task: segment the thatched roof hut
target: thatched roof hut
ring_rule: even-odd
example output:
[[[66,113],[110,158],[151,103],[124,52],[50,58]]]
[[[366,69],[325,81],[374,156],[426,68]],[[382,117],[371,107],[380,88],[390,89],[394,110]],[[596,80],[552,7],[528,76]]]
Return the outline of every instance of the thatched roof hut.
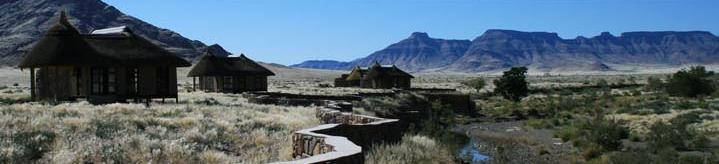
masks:
[[[272,76],[276,75],[273,72],[252,60],[248,58],[243,54],[238,57],[228,57],[216,56],[210,52],[208,50],[193,67],[189,73],[188,72],[188,77],[211,76],[236,76],[249,75]]]
[[[385,77],[409,78],[415,78],[412,75],[400,69],[394,65],[380,65],[379,63],[375,62],[375,64],[370,68],[366,74],[365,78],[368,79],[378,78]]]
[[[362,79],[367,73],[369,69],[365,67],[365,68],[357,66],[348,74],[348,76],[344,79],[347,81],[357,81]]]
[[[267,76],[275,76],[275,73],[252,60],[248,58],[243,54],[238,57],[215,56],[211,51],[207,51],[194,66],[188,74],[188,77],[193,77],[193,89],[195,85],[195,77],[200,77],[200,89],[205,91],[216,92],[230,92],[234,93],[248,91],[267,91]]]
[[[89,34],[82,34],[69,22],[65,12],[61,12],[59,19],[33,47],[17,67],[24,68],[30,68],[31,82],[31,99],[54,100],[72,100],[78,98],[85,98],[93,102],[105,102],[122,101],[129,99],[177,98],[176,67],[183,67],[190,66],[189,62],[137,35],[126,27],[119,27],[97,30]]]
[[[352,87],[375,88],[381,89],[398,88],[411,88],[411,79],[414,78],[412,75],[400,69],[394,65],[381,65],[376,61],[371,67],[365,68],[357,66],[353,68],[349,74],[344,74],[340,77],[335,79],[334,83],[336,87]]]

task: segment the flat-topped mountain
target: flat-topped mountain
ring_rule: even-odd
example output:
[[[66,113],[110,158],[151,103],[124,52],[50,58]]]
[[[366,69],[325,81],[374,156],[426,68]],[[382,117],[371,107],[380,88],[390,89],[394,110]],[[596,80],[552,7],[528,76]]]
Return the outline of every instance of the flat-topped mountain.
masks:
[[[401,68],[415,72],[432,71],[467,72],[476,72],[497,70],[515,66],[525,66],[542,71],[607,71],[613,69],[607,65],[618,64],[651,64],[670,65],[693,64],[710,64],[719,63],[719,37],[708,32],[698,31],[677,32],[673,31],[649,32],[629,32],[616,36],[606,32],[592,38],[578,37],[574,39],[562,39],[556,33],[542,32],[525,32],[509,30],[488,30],[482,35],[471,41],[463,40],[446,40],[430,38],[426,33],[413,33],[410,37],[366,57],[348,62],[326,61],[309,61],[295,65],[294,67],[329,69],[348,69],[355,65],[366,65],[370,62],[377,61],[383,64],[394,64]]]
[[[391,45],[384,49],[375,52],[364,58],[357,59],[349,62],[341,62],[329,60],[313,60],[294,65],[293,67],[311,68],[320,69],[349,69],[356,65],[368,66],[376,61],[385,64],[394,64],[400,66],[404,69],[411,71],[419,71],[427,69],[438,68],[444,67],[453,63],[463,55],[471,45],[471,40],[450,40],[430,38],[427,33],[415,32],[410,37],[399,42]]]

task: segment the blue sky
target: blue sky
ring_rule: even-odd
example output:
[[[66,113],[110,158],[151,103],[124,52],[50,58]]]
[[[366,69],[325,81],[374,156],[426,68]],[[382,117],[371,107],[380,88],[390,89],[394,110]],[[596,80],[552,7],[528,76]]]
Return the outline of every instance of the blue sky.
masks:
[[[233,53],[243,53],[256,60],[284,64],[295,64],[305,60],[316,59],[326,59],[347,61],[368,55],[389,45],[405,38],[415,31],[426,32],[432,37],[450,39],[474,39],[488,29],[508,29],[524,31],[539,31],[556,32],[565,39],[570,39],[580,35],[588,37],[595,36],[604,31],[608,31],[616,35],[629,31],[678,31],[701,30],[719,34],[719,0],[713,0],[204,0],[102,0],[124,12],[160,27],[173,30],[188,38],[202,41],[208,44],[218,43]]]

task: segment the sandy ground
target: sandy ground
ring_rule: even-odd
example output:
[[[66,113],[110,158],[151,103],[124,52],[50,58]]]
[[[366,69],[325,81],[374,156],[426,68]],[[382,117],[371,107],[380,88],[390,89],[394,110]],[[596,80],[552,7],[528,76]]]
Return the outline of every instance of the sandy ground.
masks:
[[[640,80],[646,77],[653,76],[664,77],[660,74],[670,73],[689,66],[679,67],[657,66],[614,66],[624,71],[594,72],[556,72],[542,73],[530,71],[529,82],[534,86],[548,86],[573,84],[575,85],[595,81],[599,79],[628,79],[627,75],[636,76]],[[321,90],[319,84],[333,84],[333,79],[348,71],[341,71],[292,68],[275,64],[261,64],[276,73],[276,76],[269,77],[269,86],[271,91],[280,91],[301,92]],[[416,73],[413,82],[413,87],[424,88],[440,88],[457,89],[463,92],[474,92],[472,89],[462,85],[460,82],[477,77],[485,78],[488,84],[486,91],[492,88],[491,81],[501,75],[500,71],[494,72],[484,72],[475,74],[457,73]],[[13,67],[0,67],[0,86],[10,86],[17,84],[22,87],[28,87],[30,79],[28,70],[23,71]],[[186,76],[191,67],[178,68],[178,84],[188,85],[192,83],[192,79]],[[707,65],[708,70],[719,71],[719,65]],[[298,87],[298,90],[291,90]]]

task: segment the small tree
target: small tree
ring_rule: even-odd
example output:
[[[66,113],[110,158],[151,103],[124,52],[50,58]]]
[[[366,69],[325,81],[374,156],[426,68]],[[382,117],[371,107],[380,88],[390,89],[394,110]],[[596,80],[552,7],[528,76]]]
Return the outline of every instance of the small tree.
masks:
[[[621,126],[617,121],[611,120],[599,120],[594,123],[590,132],[589,140],[601,146],[605,150],[611,151],[615,151],[621,149],[622,145],[622,139],[628,138],[629,132],[628,128]]]
[[[506,99],[514,101],[520,101],[522,98],[527,96],[529,92],[528,85],[526,81],[526,77],[527,69],[526,67],[512,67],[509,71],[505,71],[500,79],[494,80],[495,88],[494,92],[501,95]]]
[[[700,95],[708,95],[712,93],[715,89],[711,81],[712,80],[707,79],[715,73],[711,71],[706,71],[703,66],[696,66],[689,69],[690,70],[683,69],[672,75],[668,80],[666,87],[666,91],[670,94],[676,96],[693,97],[697,97]]]
[[[465,85],[474,89],[478,92],[480,92],[486,85],[486,81],[482,78],[477,78],[470,80],[463,83]]]
[[[610,84],[609,83],[606,79],[599,79],[596,83],[596,85],[604,88],[605,87],[609,87]]]
[[[661,79],[653,77],[649,77],[647,80],[647,85],[645,87],[646,90],[651,91],[659,91],[663,88],[664,84]]]

